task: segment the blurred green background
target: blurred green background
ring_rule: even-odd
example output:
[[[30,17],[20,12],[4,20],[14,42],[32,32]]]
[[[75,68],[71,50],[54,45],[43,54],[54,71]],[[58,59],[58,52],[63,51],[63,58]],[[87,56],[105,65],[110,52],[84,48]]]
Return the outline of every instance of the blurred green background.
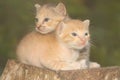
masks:
[[[18,43],[23,36],[34,29],[34,23],[35,11],[34,4],[37,3],[43,4],[48,3],[52,3],[56,4],[59,2],[63,2],[66,6],[68,13],[72,18],[78,18],[82,20],[89,19],[91,20],[90,30],[91,34],[92,44],[95,45],[91,47],[91,54],[90,59],[99,63],[104,67],[109,66],[120,66],[120,0],[1,0],[0,3],[0,75],[2,71],[3,70],[7,60],[13,58],[15,58],[15,50]]]

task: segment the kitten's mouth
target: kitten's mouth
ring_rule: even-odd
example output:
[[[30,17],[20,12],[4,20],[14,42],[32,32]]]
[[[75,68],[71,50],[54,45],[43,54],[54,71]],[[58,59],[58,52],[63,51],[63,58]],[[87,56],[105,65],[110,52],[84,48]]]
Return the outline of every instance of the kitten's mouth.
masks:
[[[83,45],[83,43],[79,43],[75,45],[77,49],[83,49],[87,44],[87,43],[86,41]]]
[[[87,42],[83,43],[80,43],[77,45],[82,46],[86,46],[87,44]]]
[[[45,34],[49,32],[49,30],[44,28],[45,29],[42,29],[39,27],[34,28],[37,30],[35,31],[41,32],[39,33]]]

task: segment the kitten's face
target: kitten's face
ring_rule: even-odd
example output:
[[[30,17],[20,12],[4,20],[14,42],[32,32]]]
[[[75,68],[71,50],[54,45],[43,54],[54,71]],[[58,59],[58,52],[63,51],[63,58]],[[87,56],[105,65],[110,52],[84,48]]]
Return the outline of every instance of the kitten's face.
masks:
[[[58,34],[58,36],[62,42],[63,41],[69,48],[77,49],[81,49],[88,45],[89,43],[90,38],[89,31],[89,20],[86,20],[82,22],[83,21],[77,20],[69,20],[71,21],[63,22],[61,23],[57,30]]]
[[[60,3],[55,7],[51,7],[50,5],[50,7],[47,5],[43,5],[45,6],[39,7],[41,6],[37,4],[36,9],[37,7],[36,21],[36,30],[43,34],[46,34],[55,30],[57,25],[65,18],[66,14],[66,10],[65,6],[61,3]]]

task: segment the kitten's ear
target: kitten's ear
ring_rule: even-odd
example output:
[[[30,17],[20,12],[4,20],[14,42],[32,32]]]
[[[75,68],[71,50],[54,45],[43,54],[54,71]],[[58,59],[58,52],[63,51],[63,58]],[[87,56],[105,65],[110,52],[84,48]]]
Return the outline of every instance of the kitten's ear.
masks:
[[[37,12],[39,10],[41,6],[38,4],[33,5],[35,6]]]
[[[90,23],[90,20],[86,19],[88,20],[84,20],[83,23],[85,26],[85,27],[89,27]]]
[[[65,26],[65,24],[66,23],[63,22],[59,23],[59,24],[57,28],[57,34],[60,35],[61,35],[62,32]]]
[[[63,16],[67,15],[66,10],[66,8],[64,4],[60,2],[61,3],[58,3],[55,9],[56,9],[56,11],[62,15],[65,15]]]

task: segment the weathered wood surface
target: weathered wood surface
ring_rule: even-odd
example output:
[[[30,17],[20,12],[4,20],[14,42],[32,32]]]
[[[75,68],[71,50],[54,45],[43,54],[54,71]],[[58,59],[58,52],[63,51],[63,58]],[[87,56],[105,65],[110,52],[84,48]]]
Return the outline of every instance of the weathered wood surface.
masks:
[[[2,75],[0,80],[120,80],[120,67],[113,67],[99,68],[91,69],[79,70],[63,71],[56,72],[51,70],[38,68],[33,66],[23,64],[17,61],[13,60],[9,60],[7,63]]]

